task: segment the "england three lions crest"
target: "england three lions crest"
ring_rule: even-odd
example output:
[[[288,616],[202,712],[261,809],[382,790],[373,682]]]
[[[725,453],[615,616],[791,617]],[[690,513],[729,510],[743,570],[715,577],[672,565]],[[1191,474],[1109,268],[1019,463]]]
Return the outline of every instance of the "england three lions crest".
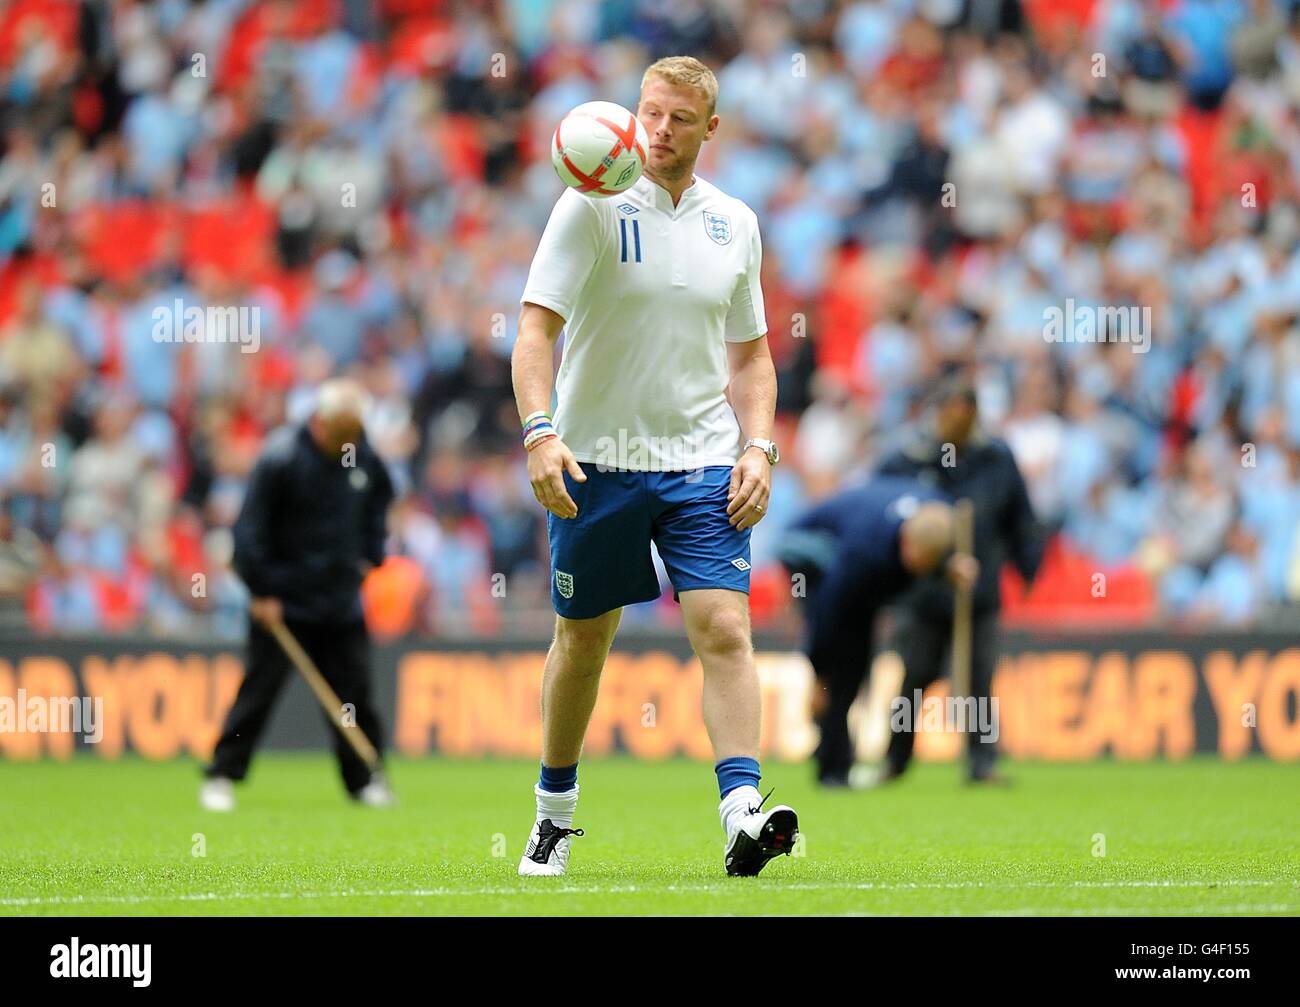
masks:
[[[704,226],[709,237],[716,243],[720,245],[726,245],[730,243],[733,234],[729,217],[721,214],[705,211],[703,215]]]

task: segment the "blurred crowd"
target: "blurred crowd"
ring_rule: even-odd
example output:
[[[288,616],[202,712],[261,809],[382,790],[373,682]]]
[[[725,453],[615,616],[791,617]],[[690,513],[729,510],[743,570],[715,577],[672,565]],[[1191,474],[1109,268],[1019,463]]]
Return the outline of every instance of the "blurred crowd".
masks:
[[[355,374],[373,395],[367,430],[398,484],[387,563],[366,585],[366,602],[378,631],[457,634],[545,624],[548,600],[544,518],[526,482],[508,361],[529,258],[560,189],[547,155],[553,125],[571,106],[597,97],[635,107],[643,67],[662,55],[695,54],[719,74],[721,130],[703,150],[698,172],[757,210],[764,236],[763,288],[780,385],[778,466],[769,516],[755,532],[755,619],[760,625],[783,616],[772,544],[800,508],[867,470],[926,414],[926,389],[954,363],[976,373],[983,425],[1012,444],[1038,512],[1078,567],[1122,571],[1149,586],[1144,616],[1244,624],[1278,616],[1300,598],[1300,21],[1296,3],[1210,0],[795,0],[477,0],[0,0],[0,602],[9,623],[51,632],[241,633],[246,593],[229,569],[230,533],[248,472],[268,429],[306,416],[315,386],[329,374]],[[158,319],[178,305],[252,308],[256,340],[159,338]],[[1052,309],[1101,317],[1092,341],[1052,337]],[[678,618],[669,601],[628,613],[648,626]]]

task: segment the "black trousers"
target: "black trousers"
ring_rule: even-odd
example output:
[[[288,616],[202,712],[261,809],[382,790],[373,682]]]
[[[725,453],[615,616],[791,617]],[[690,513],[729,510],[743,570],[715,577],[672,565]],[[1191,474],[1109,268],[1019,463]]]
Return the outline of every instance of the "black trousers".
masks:
[[[838,628],[835,641],[811,657],[816,677],[815,687],[824,690],[823,703],[817,719],[820,737],[814,756],[819,780],[845,779],[855,760],[855,750],[849,726],[849,712],[869,672],[872,652],[874,612],[857,626]]]
[[[292,670],[291,663],[273,636],[258,623],[250,619],[245,676],[223,726],[207,776],[242,780],[246,777],[255,747],[269,718],[274,703]],[[285,622],[344,704],[351,704],[355,712],[355,722],[382,755],[383,728],[372,698],[369,669],[370,644],[365,622],[328,623]],[[353,796],[370,781],[370,770],[352,749],[341,732],[323,711],[345,787]]]
[[[951,618],[938,618],[911,610],[900,627],[898,649],[906,670],[900,695],[912,703],[915,690],[923,689],[950,672],[952,625]],[[987,708],[998,652],[998,612],[973,613],[972,623],[971,696]],[[976,777],[990,772],[996,759],[996,748],[991,732],[967,732],[967,752],[971,774]],[[889,769],[901,773],[911,760],[916,726],[905,717],[905,725],[913,730],[891,730],[887,759]],[[894,720],[891,706],[891,727]],[[913,717],[920,711],[912,709]]]

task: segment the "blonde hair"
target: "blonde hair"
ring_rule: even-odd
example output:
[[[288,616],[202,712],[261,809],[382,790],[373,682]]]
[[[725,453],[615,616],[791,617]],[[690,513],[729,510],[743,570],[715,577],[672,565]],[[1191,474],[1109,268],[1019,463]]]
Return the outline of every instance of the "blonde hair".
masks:
[[[714,113],[719,91],[718,82],[713,72],[703,63],[691,56],[673,56],[659,59],[648,67],[643,76],[641,87],[642,92],[652,77],[657,77],[674,86],[692,89],[699,92],[705,97],[708,107],[707,117],[711,117]]]

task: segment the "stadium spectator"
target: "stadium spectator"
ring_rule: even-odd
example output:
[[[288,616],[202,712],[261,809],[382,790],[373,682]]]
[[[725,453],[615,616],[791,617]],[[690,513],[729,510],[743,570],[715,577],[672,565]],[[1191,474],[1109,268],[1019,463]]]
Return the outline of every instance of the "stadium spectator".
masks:
[[[764,232],[764,290],[780,382],[790,507],[821,497],[892,450],[917,420],[917,392],[953,361],[974,367],[985,420],[1013,444],[1039,506],[1071,547],[1149,579],[1171,618],[1195,612],[1205,579],[1245,556],[1238,521],[1253,537],[1262,575],[1232,619],[1295,618],[1300,386],[1300,11],[1274,0],[1083,4],[762,3],[543,7],[267,0],[166,3],[8,3],[0,13],[0,486],[16,523],[38,535],[47,558],[25,601],[39,625],[144,627],[155,594],[188,610],[169,623],[243,630],[213,605],[174,591],[179,560],[154,557],[143,518],[111,494],[105,511],[74,502],[121,478],[71,476],[71,459],[103,456],[102,402],[126,401],[168,488],[171,512],[191,506],[208,532],[229,533],[259,443],[331,375],[354,375],[376,394],[378,449],[448,541],[452,565],[417,559],[425,581],[413,625],[445,627],[471,609],[480,627],[544,602],[527,580],[545,560],[544,541],[494,495],[524,463],[511,433],[507,366],[526,266],[558,187],[547,161],[551,129],[568,107],[592,97],[633,103],[642,66],[669,51],[699,55],[724,79],[722,125],[700,172],[755,207]],[[157,342],[154,310],[183,302],[260,308],[262,347]],[[1149,346],[1046,341],[1044,312],[1070,299],[1081,309],[1150,308]],[[54,544],[74,515],[82,534],[125,538],[125,569],[54,564]],[[1165,500],[1211,514],[1188,564],[1165,548]],[[1187,491],[1175,477],[1188,442],[1214,446],[1217,493]],[[754,535],[756,577],[774,564],[775,539]],[[217,547],[204,552],[210,584],[231,576]],[[492,574],[523,577],[523,590],[492,595]],[[628,614],[650,624],[678,618],[670,605]],[[456,455],[452,487],[436,454]]]

